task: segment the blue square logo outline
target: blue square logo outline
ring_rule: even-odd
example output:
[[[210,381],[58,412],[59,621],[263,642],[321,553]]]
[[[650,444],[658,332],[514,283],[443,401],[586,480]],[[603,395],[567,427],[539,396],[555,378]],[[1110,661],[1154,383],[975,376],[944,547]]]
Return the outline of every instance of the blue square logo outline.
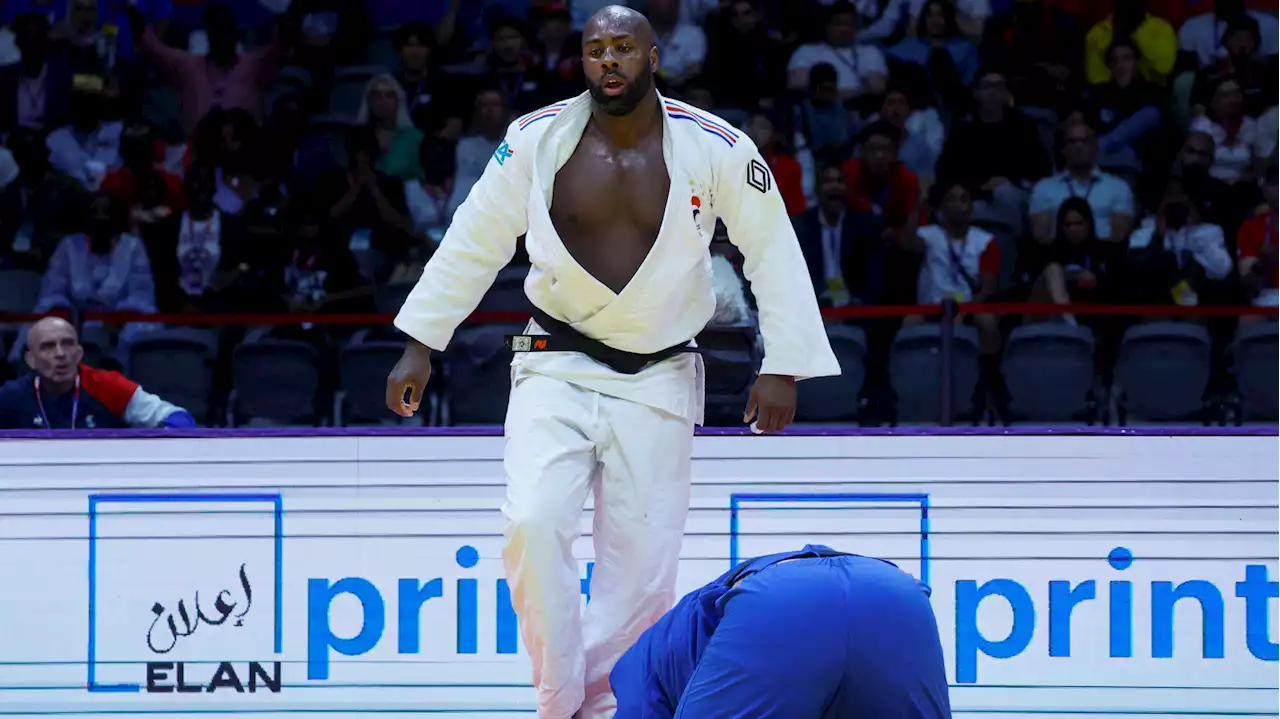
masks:
[[[278,655],[282,652],[283,517],[282,495],[278,493],[101,493],[88,495],[88,631],[86,655],[86,690],[92,693],[132,693],[141,691],[140,684],[98,684],[96,680],[96,607],[97,520],[98,505],[112,503],[271,503],[273,508],[274,579],[273,636],[273,651]]]
[[[889,503],[914,503],[920,507],[920,544],[921,582],[930,587],[929,546],[929,495],[925,493],[732,493],[730,497],[729,556],[730,570],[745,558],[739,557],[739,514],[744,505],[755,503],[832,503],[836,502]]]

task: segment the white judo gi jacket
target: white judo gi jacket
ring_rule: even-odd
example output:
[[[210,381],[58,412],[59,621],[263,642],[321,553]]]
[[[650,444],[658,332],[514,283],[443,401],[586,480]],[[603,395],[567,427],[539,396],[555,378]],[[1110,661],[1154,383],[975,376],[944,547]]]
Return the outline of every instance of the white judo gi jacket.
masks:
[[[435,351],[444,350],[459,324],[474,311],[499,272],[513,257],[519,235],[524,235],[532,267],[524,286],[531,303],[587,336],[626,352],[650,353],[691,341],[712,318],[716,305],[709,245],[719,217],[745,258],[744,271],[756,299],[765,352],[761,372],[803,378],[839,375],[840,367],[829,344],[801,250],[772,174],[750,139],[723,120],[688,105],[658,96],[664,112],[664,154],[671,187],[660,235],[634,277],[618,295],[579,266],[560,241],[549,214],[555,177],[576,149],[590,116],[591,100],[587,92],[515,120],[483,174],[455,214],[451,226],[394,321],[396,327]],[[513,377],[528,373],[551,376],[600,393],[634,401],[701,424],[704,403],[700,356],[685,353],[632,375],[618,373],[582,354],[549,352],[516,355]],[[528,333],[543,333],[533,322]]]

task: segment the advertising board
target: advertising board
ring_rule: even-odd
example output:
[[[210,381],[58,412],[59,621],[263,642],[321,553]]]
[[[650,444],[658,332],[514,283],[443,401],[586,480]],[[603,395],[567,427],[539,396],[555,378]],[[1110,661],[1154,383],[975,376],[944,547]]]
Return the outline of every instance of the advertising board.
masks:
[[[0,715],[233,713],[248,716],[295,712],[531,716],[530,673],[501,565],[501,438],[482,436],[399,436],[211,437],[0,441]],[[719,575],[738,559],[815,543],[892,560],[932,586],[956,716],[1277,716],[1278,440],[1273,436],[999,436],[923,436],[699,437],[695,444],[695,480],[679,575],[682,594]],[[590,507],[574,548],[582,565],[582,603],[591,600]]]

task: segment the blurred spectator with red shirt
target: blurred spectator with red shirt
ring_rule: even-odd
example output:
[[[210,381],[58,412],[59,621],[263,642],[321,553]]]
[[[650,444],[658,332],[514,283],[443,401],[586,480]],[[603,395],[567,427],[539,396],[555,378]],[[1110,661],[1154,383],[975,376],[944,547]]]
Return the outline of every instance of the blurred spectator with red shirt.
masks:
[[[1253,305],[1276,307],[1280,302],[1280,275],[1277,263],[1276,230],[1277,211],[1280,200],[1277,195],[1277,168],[1273,164],[1264,175],[1263,194],[1267,204],[1267,211],[1244,221],[1237,234],[1237,271],[1253,296]],[[1241,318],[1242,322],[1262,320],[1259,316]]]
[[[897,159],[901,133],[899,128],[886,121],[872,123],[862,132],[860,156],[850,159],[842,165],[848,188],[848,203],[855,211],[868,212],[880,218],[882,223],[881,238],[887,241],[895,241],[901,238],[903,229],[916,214],[920,192],[918,177]]]
[[[751,116],[746,127],[747,133],[755,143],[774,176],[779,190],[785,202],[788,214],[793,217],[804,212],[807,207],[803,189],[803,175],[800,163],[792,156],[779,149],[779,135],[772,119],[767,113],[759,112]]]
[[[174,209],[182,209],[185,205],[183,179],[157,166],[157,143],[149,126],[144,122],[139,121],[128,125],[121,135],[120,154],[122,166],[108,173],[102,182],[101,191],[130,207],[137,205],[139,198],[139,188],[154,176],[158,176],[163,184],[165,204]]]

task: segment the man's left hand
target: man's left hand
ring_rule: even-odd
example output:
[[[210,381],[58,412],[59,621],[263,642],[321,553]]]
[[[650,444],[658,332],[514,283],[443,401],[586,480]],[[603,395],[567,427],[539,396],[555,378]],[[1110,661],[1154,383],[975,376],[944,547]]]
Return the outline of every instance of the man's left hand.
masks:
[[[752,386],[743,419],[744,423],[750,424],[754,418],[757,430],[764,433],[780,432],[794,420],[796,408],[796,395],[795,378],[790,376],[761,374]]]

